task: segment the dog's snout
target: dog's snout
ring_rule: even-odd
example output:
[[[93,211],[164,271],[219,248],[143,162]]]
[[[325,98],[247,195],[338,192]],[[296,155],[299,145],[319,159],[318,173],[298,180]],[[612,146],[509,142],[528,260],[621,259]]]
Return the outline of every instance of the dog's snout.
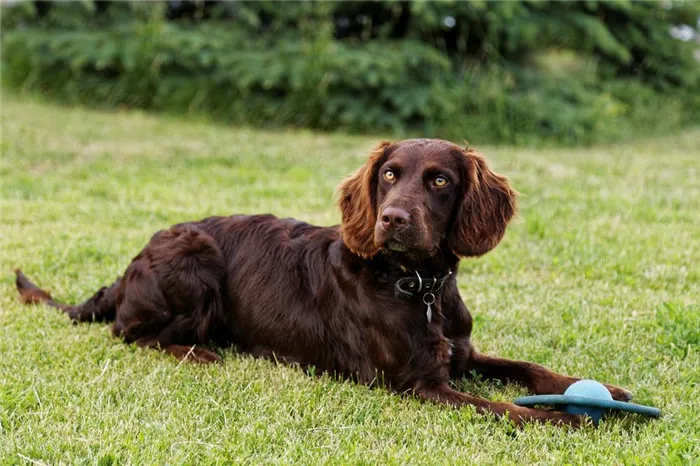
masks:
[[[381,218],[382,225],[388,229],[401,227],[406,225],[410,223],[411,217],[410,213],[403,209],[395,207],[388,207],[383,210]]]

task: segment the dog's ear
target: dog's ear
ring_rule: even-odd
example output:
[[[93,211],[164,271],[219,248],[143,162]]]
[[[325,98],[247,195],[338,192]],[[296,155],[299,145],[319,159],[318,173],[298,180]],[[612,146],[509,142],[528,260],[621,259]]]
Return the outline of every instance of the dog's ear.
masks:
[[[342,221],[341,230],[344,242],[352,252],[366,258],[373,256],[379,250],[374,241],[374,231],[376,220],[376,202],[377,174],[381,164],[388,158],[387,149],[392,143],[383,140],[371,153],[365,164],[341,183],[339,187],[340,195],[339,203],[342,214]]]
[[[482,255],[494,248],[501,240],[505,232],[507,225],[516,211],[516,201],[517,192],[511,187],[508,179],[491,171],[482,156],[474,150],[466,148],[462,151],[462,198],[457,205],[454,222],[448,237],[448,244],[453,253],[461,257],[478,256]]]

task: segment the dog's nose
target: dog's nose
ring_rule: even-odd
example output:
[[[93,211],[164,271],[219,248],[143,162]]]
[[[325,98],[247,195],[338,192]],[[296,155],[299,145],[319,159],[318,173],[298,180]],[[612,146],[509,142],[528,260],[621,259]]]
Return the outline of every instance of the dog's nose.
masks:
[[[394,207],[388,207],[383,210],[381,218],[382,225],[386,228],[395,228],[400,227],[406,225],[410,222],[411,218],[410,213],[403,209],[398,208]]]

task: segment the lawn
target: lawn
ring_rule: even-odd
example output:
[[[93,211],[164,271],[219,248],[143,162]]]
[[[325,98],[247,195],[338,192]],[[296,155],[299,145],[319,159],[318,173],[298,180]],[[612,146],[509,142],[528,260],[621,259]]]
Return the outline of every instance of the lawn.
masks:
[[[71,325],[66,317],[47,307],[23,307],[15,297],[12,269],[17,266],[60,299],[77,302],[117,277],[155,231],[175,223],[217,214],[270,212],[328,226],[340,221],[333,191],[341,178],[360,165],[377,138],[295,131],[268,132],[128,111],[110,113],[57,106],[4,94],[2,106],[0,337],[0,464],[228,464],[232,463],[461,464],[697,464],[700,457],[700,184],[700,128],[660,139],[604,147],[563,149],[481,148],[497,171],[509,175],[520,192],[520,214],[497,249],[477,260],[463,261],[458,279],[462,295],[475,318],[474,342],[480,350],[507,357],[532,360],[562,372],[621,385],[633,391],[637,402],[661,407],[663,418],[649,421],[633,415],[607,419],[598,427],[574,431],[535,424],[518,430],[468,409],[452,410],[326,377],[313,378],[299,370],[223,350],[223,366],[200,367],[121,343],[101,324]],[[494,399],[510,400],[526,392],[521,388],[472,379],[462,383],[463,388]]]

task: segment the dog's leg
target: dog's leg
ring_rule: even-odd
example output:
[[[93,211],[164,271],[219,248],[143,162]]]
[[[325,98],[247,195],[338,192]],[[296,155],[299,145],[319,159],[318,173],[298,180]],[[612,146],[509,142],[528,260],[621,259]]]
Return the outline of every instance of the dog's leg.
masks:
[[[217,363],[222,362],[221,358],[215,353],[207,349],[198,347],[195,345],[191,346],[165,343],[167,338],[160,336],[156,338],[150,337],[145,337],[134,341],[139,347],[146,348],[158,349],[179,359],[202,364]]]
[[[142,347],[160,349],[176,357],[203,363],[221,361],[216,354],[199,346],[209,342],[211,335],[219,332],[224,326],[222,318],[224,312],[221,288],[225,274],[222,254],[212,237],[195,227],[177,226],[156,235],[142,252],[134,259],[125,272],[113,333],[129,343],[133,342]]]
[[[556,373],[538,364],[523,361],[511,360],[490,356],[471,350],[466,359],[462,360],[457,372],[463,375],[468,375],[473,371],[486,378],[499,380],[504,383],[511,382],[518,383],[526,387],[534,394],[562,394],[573,383],[580,379]],[[615,400],[622,401],[628,401],[633,397],[630,392],[622,388],[605,384]],[[459,348],[455,356],[459,358]]]
[[[457,408],[464,406],[471,405],[475,407],[477,412],[481,414],[493,414],[499,417],[507,417],[517,425],[521,425],[527,422],[538,422],[543,423],[550,422],[556,425],[566,425],[578,427],[582,420],[579,416],[553,411],[540,410],[522,407],[509,403],[491,401],[454,390],[446,383],[433,387],[422,387],[415,390],[416,395],[426,400],[436,403],[448,405]]]

